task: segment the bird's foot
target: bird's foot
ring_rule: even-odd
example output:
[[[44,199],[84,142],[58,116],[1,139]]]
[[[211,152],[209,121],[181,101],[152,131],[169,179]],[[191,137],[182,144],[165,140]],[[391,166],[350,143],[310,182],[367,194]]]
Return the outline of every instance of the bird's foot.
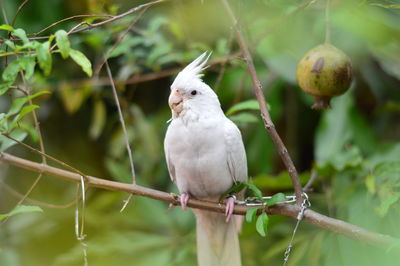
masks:
[[[180,198],[180,203],[183,211],[187,210],[186,209],[189,198],[189,194],[187,193],[182,193],[179,198]]]
[[[236,197],[234,196],[229,196],[226,200],[226,206],[225,210],[226,222],[229,222],[231,217],[233,213],[236,200]]]

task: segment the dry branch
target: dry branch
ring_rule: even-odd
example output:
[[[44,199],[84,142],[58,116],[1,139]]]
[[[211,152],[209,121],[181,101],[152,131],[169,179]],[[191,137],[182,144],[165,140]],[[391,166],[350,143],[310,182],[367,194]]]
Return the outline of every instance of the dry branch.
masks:
[[[337,219],[329,217],[308,209],[305,212],[304,220],[321,228],[340,234],[358,241],[367,243],[382,248],[387,248],[391,246],[399,240],[390,236],[385,235],[369,231],[362,228]],[[175,205],[179,205],[179,200],[176,195],[136,185],[128,184],[112,181],[90,176],[86,176],[86,186],[93,187],[109,190],[129,193],[170,203]],[[36,172],[41,172],[44,174],[64,179],[68,181],[77,183],[81,182],[81,175],[68,171],[27,160],[5,153],[0,153],[0,162],[6,163],[14,166]],[[188,205],[189,207],[224,213],[226,205],[213,202],[189,199]],[[299,207],[296,205],[284,205],[280,204],[267,209],[268,214],[277,214],[286,216],[296,218],[299,212]],[[234,214],[244,215],[249,207],[243,206],[235,206]]]
[[[287,149],[284,144],[276,130],[275,126],[272,121],[268,110],[266,106],[264,93],[263,92],[261,83],[257,76],[256,70],[247,44],[244,38],[238,25],[238,22],[227,0],[221,0],[234,28],[236,35],[237,41],[241,49],[246,62],[248,72],[250,74],[253,85],[253,90],[255,94],[260,107],[261,115],[265,128],[269,134],[282,160],[286,167],[291,178],[295,193],[296,197],[296,201],[299,206],[302,202],[302,188],[299,180],[297,171]]]

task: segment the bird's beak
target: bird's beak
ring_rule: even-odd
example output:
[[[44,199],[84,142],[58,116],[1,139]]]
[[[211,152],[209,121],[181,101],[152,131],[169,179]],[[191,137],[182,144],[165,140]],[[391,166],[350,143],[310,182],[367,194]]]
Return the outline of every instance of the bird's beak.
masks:
[[[173,90],[170,95],[168,100],[170,108],[178,114],[183,110],[183,99],[182,95],[179,90]]]

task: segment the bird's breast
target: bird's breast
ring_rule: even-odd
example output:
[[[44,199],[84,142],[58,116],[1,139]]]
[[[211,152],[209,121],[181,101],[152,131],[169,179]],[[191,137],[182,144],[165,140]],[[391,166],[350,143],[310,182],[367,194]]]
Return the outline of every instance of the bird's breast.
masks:
[[[224,138],[223,125],[216,120],[206,121],[184,125],[175,120],[171,123],[167,133],[166,141],[168,141],[168,150],[170,158],[174,165],[176,173],[176,180],[178,187],[181,192],[188,192],[198,198],[207,198],[218,197],[231,187],[233,181],[228,168],[227,161],[227,156]]]

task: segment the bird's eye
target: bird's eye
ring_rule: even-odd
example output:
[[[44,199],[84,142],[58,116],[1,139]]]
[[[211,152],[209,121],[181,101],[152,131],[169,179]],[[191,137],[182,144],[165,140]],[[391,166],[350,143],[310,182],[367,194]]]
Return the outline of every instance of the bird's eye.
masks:
[[[192,90],[191,93],[191,95],[196,95],[197,93],[197,91],[196,90]]]

